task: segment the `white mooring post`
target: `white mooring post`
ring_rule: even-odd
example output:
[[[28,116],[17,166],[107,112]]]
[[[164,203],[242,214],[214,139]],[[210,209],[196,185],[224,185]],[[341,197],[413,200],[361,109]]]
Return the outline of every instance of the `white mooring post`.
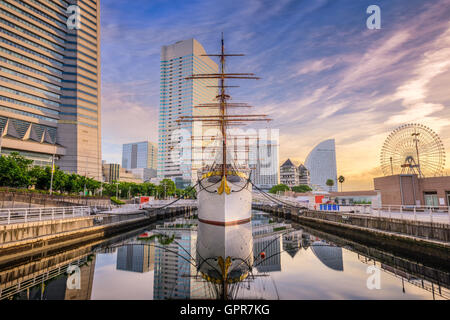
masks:
[[[417,221],[416,210],[416,206],[414,206],[414,221]]]
[[[389,215],[389,219],[391,219],[391,207],[389,204],[388,209]]]
[[[8,224],[10,224],[11,212],[11,210],[8,210]]]
[[[430,206],[429,210],[430,216],[430,222],[433,223],[432,214],[432,209]]]
[[[404,206],[400,205],[400,211],[401,219],[403,219],[403,207]]]

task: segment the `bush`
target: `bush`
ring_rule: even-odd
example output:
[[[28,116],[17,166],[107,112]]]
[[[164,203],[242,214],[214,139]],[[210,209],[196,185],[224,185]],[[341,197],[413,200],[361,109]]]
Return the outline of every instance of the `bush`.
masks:
[[[110,198],[110,199],[114,204],[121,205],[125,204],[126,203],[122,201],[113,196],[113,197]]]
[[[311,189],[308,185],[298,185],[300,186],[296,186],[292,187],[292,191],[299,193],[303,193],[307,192],[312,191],[312,187]]]
[[[280,184],[273,186],[269,191],[269,193],[271,193],[275,194],[280,191],[282,192],[284,191],[288,191],[290,190],[288,186],[284,184]]]

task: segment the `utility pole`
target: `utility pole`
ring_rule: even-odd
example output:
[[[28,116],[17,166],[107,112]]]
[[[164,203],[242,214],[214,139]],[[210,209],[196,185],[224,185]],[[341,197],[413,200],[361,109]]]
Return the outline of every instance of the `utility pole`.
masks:
[[[0,157],[1,155],[2,142],[3,136],[3,127],[0,132]]]

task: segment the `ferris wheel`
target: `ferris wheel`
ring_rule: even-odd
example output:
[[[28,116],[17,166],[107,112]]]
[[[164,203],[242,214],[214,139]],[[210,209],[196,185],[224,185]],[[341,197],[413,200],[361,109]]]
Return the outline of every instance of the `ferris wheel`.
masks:
[[[392,131],[385,141],[382,148],[380,158],[382,171],[384,175],[406,174],[417,174],[421,177],[429,177],[442,175],[445,162],[445,150],[442,142],[438,135],[431,129],[421,124],[405,124]]]

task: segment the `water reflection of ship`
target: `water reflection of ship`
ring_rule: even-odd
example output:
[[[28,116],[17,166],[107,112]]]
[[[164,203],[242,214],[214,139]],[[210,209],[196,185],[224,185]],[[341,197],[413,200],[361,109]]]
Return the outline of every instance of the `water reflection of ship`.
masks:
[[[252,227],[250,222],[232,226],[220,226],[199,222],[198,227],[198,233],[196,259],[197,269],[203,279],[207,281],[209,285],[210,291],[214,298],[225,299],[229,299],[236,296],[240,286],[232,284],[239,283],[246,279],[251,271],[253,263],[253,246]]]
[[[275,283],[268,273],[272,272],[281,271],[281,240],[284,234],[289,234],[292,230],[291,225],[284,223],[268,223],[264,224],[254,223],[243,224],[234,226],[215,226],[199,222],[197,249],[197,261],[198,269],[204,279],[209,282],[215,299],[274,299],[279,298]]]

